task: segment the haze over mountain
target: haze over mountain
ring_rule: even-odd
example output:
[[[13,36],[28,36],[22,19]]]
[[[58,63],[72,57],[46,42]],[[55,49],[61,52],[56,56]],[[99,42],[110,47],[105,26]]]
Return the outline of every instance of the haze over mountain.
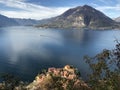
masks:
[[[38,20],[31,19],[27,19],[13,18],[9,18],[3,15],[0,15],[0,27],[9,26],[16,26],[23,25],[21,26],[31,25],[35,25],[39,23],[41,22]]]
[[[98,29],[115,29],[120,27],[120,25],[117,20],[119,20],[119,18],[116,19],[116,21],[113,20],[101,12],[97,10],[90,6],[86,5],[82,6],[80,6],[73,8],[72,8],[68,10],[62,14],[56,17],[51,18],[47,19],[40,20],[28,19],[11,18],[5,17],[7,16],[0,15],[0,26],[13,26],[20,25],[24,26],[29,25],[33,26],[34,25],[38,27],[51,28],[74,28],[79,29],[83,28]]]
[[[35,25],[40,23],[40,20],[30,19],[23,19],[17,18],[13,18],[19,25],[26,26],[30,25],[31,26]]]
[[[120,22],[120,17],[118,17],[114,19],[116,22]]]
[[[45,24],[39,25],[37,25],[41,27],[52,28],[84,28],[99,29],[104,29],[115,28],[117,27],[117,23],[113,20],[101,12],[95,9],[90,6],[86,5],[82,6],[79,6],[75,8],[70,9],[65,12],[61,15],[50,19],[48,20],[49,22]]]
[[[120,16],[120,8],[119,10],[120,6],[119,7],[120,3],[120,0],[107,0],[109,1],[103,0],[92,0],[92,3],[91,0],[58,0],[60,1],[56,0],[0,0],[0,12],[1,14],[11,18],[21,18],[30,19],[28,18],[39,20],[53,17],[57,16],[61,14],[67,10],[76,6],[81,6],[86,4],[91,6],[103,12],[107,15],[112,18],[115,18]]]
[[[0,15],[0,27],[3,26],[12,26],[19,25],[15,20],[2,15]]]

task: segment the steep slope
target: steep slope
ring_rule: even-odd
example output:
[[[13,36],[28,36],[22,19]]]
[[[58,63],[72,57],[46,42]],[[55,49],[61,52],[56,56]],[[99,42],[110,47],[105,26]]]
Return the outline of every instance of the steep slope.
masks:
[[[0,27],[3,26],[12,26],[19,25],[15,20],[2,15],[0,15]]]
[[[106,15],[99,11],[95,9],[90,6],[86,5],[82,6],[79,6],[75,8],[70,9],[61,15],[57,17],[53,18],[51,18],[51,22],[41,25],[38,26],[45,27],[60,28],[86,28],[99,29],[97,28],[102,29],[112,28],[117,27],[114,25],[116,25],[115,21],[108,17]]]

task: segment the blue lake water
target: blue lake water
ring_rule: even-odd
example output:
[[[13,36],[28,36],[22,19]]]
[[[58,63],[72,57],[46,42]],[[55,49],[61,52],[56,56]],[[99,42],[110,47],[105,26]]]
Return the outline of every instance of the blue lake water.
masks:
[[[62,67],[67,64],[73,65],[79,69],[83,78],[85,79],[88,72],[89,73],[90,71],[88,67],[85,63],[82,56],[86,55],[93,56],[100,52],[104,49],[111,49],[115,48],[115,41],[116,39],[120,40],[120,30],[106,30],[102,31],[98,30],[70,30],[50,29],[43,29],[31,27],[20,26],[18,27],[6,27],[0,28],[0,73],[10,73],[14,74],[18,76],[23,80],[29,81],[33,80],[36,75],[43,69],[47,69],[49,67]]]

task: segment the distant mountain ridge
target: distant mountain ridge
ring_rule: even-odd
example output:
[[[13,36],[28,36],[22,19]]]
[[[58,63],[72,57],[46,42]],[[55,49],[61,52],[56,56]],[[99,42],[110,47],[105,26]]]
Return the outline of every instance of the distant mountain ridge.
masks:
[[[11,26],[21,26],[19,25],[23,26],[32,25],[32,26],[40,23],[40,20],[28,19],[12,18],[9,18],[6,16],[0,14],[0,27]]]
[[[50,19],[48,20],[49,22],[45,24],[38,25],[38,27],[53,28],[79,28],[77,29],[81,28],[85,28],[98,29],[109,29],[118,27],[116,22],[101,12],[97,10],[90,6],[86,5],[82,6],[79,6],[75,8],[70,9],[65,12],[61,15]]]
[[[23,19],[17,18],[13,18],[19,25],[26,26],[30,26],[35,25],[40,23],[40,20],[28,19]]]
[[[113,20],[101,12],[97,10],[90,6],[86,5],[82,6],[80,6],[73,8],[72,8],[68,10],[62,14],[56,17],[51,18],[42,20],[27,19],[13,18],[9,18],[3,15],[0,15],[0,27],[5,26],[20,26],[18,25],[25,26],[33,26],[47,28],[60,28],[67,29],[65,28],[69,29],[67,28],[73,29],[71,28],[79,29],[83,28],[96,29],[120,29],[120,24],[119,22],[120,18],[115,18],[117,19]]]
[[[3,26],[12,26],[19,25],[15,20],[2,15],[0,15],[0,27]]]
[[[114,19],[116,22],[120,22],[120,17],[118,17]]]

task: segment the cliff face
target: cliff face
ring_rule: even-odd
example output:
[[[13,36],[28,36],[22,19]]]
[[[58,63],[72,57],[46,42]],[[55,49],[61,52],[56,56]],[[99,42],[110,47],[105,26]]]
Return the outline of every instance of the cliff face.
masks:
[[[113,27],[114,28],[116,24],[116,22],[110,18],[106,16],[106,15],[90,6],[86,5],[82,6],[78,6],[78,7],[67,10],[66,12],[59,16],[51,19],[51,22],[50,22],[46,24],[40,25],[41,26],[46,27],[61,28],[94,28],[92,29],[101,28],[101,29]]]
[[[68,65],[67,65],[63,68],[49,68],[48,71],[43,74],[39,74],[33,82],[27,86],[27,90],[90,90],[90,89],[86,83],[79,78],[79,75],[77,69],[72,67]]]

